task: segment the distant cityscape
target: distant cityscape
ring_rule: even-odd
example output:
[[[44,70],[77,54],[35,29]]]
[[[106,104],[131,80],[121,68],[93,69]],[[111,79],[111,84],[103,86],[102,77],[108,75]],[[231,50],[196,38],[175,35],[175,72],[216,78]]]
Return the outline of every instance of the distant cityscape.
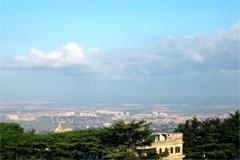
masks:
[[[53,132],[60,122],[64,128],[78,129],[108,126],[114,121],[121,119],[127,122],[133,121],[146,120],[151,123],[152,127],[157,130],[164,132],[170,132],[174,130],[179,123],[184,123],[188,119],[190,119],[194,116],[201,120],[217,117],[224,118],[228,117],[228,112],[233,112],[240,107],[235,105],[225,106],[212,106],[210,107],[205,105],[193,107],[188,105],[153,104],[151,105],[129,104],[122,104],[114,106],[97,105],[89,106],[83,106],[76,104],[62,105],[51,103],[17,102],[19,103],[2,103],[0,109],[0,122],[16,122],[22,125],[26,131],[34,129],[36,133],[42,133]]]

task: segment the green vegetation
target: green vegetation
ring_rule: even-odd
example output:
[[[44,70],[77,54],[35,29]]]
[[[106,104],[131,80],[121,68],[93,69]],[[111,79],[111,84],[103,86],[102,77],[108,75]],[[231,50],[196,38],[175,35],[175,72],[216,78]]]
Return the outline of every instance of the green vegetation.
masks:
[[[125,123],[122,121],[117,121],[108,127],[87,129],[61,133],[35,134],[34,131],[28,132],[24,132],[22,127],[14,123],[0,123],[0,159],[7,160],[15,159],[20,160],[30,159],[35,160],[51,159],[58,160],[87,159],[122,159],[126,160],[143,159],[158,159],[169,154],[158,155],[155,149],[150,149],[146,151],[147,155],[143,155],[137,150],[137,146],[143,146],[150,145],[154,140],[153,130],[150,128],[149,124],[144,121]],[[222,120],[218,118],[213,118],[201,121],[195,118],[188,120],[183,124],[178,125],[175,131],[184,133],[184,154],[186,155],[186,159],[239,159],[240,149],[239,145],[240,141],[239,137],[240,133],[240,115],[238,110],[234,114],[230,114],[230,117]]]
[[[179,132],[183,132],[184,138],[183,137],[184,143],[184,154],[186,155],[186,159],[240,159],[240,145],[239,147],[240,141],[239,137],[240,135],[240,118],[239,111],[237,111],[233,114],[230,114],[229,118],[222,120],[218,118],[214,118],[208,119],[204,121],[200,121],[195,118],[188,120],[183,124],[178,125],[177,129],[175,131]]]
[[[39,134],[35,134],[32,132],[24,132],[22,128],[18,124],[10,123],[0,123],[0,140],[1,144],[0,151],[0,158],[5,160],[10,159],[55,159],[118,159],[145,159],[149,157],[136,156],[136,146],[150,145],[154,140],[153,131],[150,129],[149,124],[144,121],[125,123],[122,121],[116,121],[111,126],[102,128],[79,130],[69,132],[59,133]]]

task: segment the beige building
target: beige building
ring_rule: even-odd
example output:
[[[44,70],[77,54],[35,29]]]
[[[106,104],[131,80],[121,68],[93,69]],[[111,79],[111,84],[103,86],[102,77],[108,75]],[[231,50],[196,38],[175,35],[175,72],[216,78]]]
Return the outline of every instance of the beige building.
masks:
[[[54,133],[61,133],[69,131],[71,131],[73,130],[69,128],[65,128],[61,126],[60,121],[59,124],[57,128],[55,128]]]
[[[183,134],[181,133],[156,133],[155,140],[150,146],[140,147],[138,149],[143,151],[142,153],[147,150],[150,149],[155,148],[157,153],[159,154],[163,154],[164,152],[168,152],[168,156],[163,158],[163,160],[184,160],[182,159],[186,156],[183,155]]]

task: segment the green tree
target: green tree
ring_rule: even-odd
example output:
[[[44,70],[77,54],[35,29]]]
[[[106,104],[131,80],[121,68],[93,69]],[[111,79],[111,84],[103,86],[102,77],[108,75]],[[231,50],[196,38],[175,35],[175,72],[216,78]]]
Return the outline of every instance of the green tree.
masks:
[[[195,118],[188,120],[183,124],[179,124],[175,131],[179,132],[183,132],[184,136],[183,138],[184,142],[184,150],[186,158],[195,159],[238,159],[240,154],[239,147],[239,142],[240,128],[239,126],[240,122],[239,111],[234,112],[236,113],[230,114],[228,118],[221,120],[218,118],[213,118],[207,119],[203,121],[200,121]]]
[[[1,144],[0,151],[0,159],[8,160],[17,159],[39,159],[43,160],[82,159],[127,159],[132,160],[142,158],[137,155],[137,146],[141,146],[150,145],[154,139],[153,131],[150,129],[150,125],[144,121],[126,123],[122,121],[116,121],[111,126],[102,128],[78,130],[69,132],[59,133],[37,134],[33,132],[24,132],[22,127],[20,125],[13,123],[0,123],[0,140]],[[151,151],[149,151],[148,157],[143,158],[148,158],[158,156]]]
[[[141,121],[137,122],[133,121],[129,123],[125,123],[125,122],[121,120],[122,121],[117,121],[113,123],[110,127],[104,127],[100,132],[100,137],[101,143],[105,145],[104,146],[108,148],[112,148],[112,152],[106,154],[109,155],[116,156],[115,158],[132,157],[132,158],[136,156],[137,150],[137,146],[143,146],[150,145],[154,140],[153,130],[151,129],[150,128],[150,124],[145,121]]]

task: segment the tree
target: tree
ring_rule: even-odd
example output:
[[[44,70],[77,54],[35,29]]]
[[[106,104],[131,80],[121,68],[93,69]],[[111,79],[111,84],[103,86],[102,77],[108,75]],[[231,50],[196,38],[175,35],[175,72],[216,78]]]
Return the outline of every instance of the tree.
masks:
[[[20,125],[12,123],[0,123],[0,140],[1,144],[0,151],[0,159],[8,160],[17,159],[88,159],[102,159],[106,158],[113,159],[136,159],[136,147],[139,145],[145,145],[149,144],[154,140],[152,135],[152,131],[149,126],[149,124],[144,121],[126,123],[122,121],[117,121],[109,127],[92,129],[77,130],[69,132],[60,133],[36,134],[33,132],[24,132]]]
[[[239,141],[240,129],[239,125],[240,121],[239,111],[234,112],[236,113],[230,114],[228,118],[221,120],[218,118],[210,118],[203,121],[200,121],[195,118],[188,120],[183,124],[179,124],[175,131],[179,132],[183,132],[184,138],[183,136],[184,144],[184,151],[187,158],[192,159],[238,159],[240,154],[239,148],[240,139]]]
[[[112,152],[111,152],[106,154],[108,155],[111,153],[112,157],[113,156],[119,156],[119,158],[128,157],[132,157],[136,156],[137,150],[137,146],[144,146],[149,145],[154,141],[154,137],[153,132],[150,128],[150,124],[145,121],[141,121],[137,122],[133,121],[129,123],[125,123],[125,122],[121,120],[122,121],[117,121],[113,123],[110,127],[104,127],[100,132],[100,137],[101,143],[105,145],[105,147],[112,148]]]

